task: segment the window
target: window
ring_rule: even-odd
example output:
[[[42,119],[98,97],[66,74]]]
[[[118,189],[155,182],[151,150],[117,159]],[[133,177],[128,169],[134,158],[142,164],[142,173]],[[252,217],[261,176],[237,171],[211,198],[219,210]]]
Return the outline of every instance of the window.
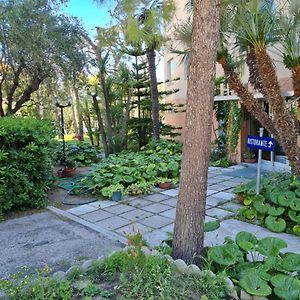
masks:
[[[170,81],[172,81],[173,78],[174,80],[175,64],[174,60],[173,58],[169,60],[167,64],[167,77],[169,78],[166,78]]]

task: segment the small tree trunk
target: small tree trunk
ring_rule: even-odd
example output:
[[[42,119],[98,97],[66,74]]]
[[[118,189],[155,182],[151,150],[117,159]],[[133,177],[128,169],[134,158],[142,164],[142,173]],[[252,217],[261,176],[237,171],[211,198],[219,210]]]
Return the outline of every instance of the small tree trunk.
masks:
[[[157,81],[156,70],[155,56],[156,56],[154,48],[148,48],[147,51],[147,57],[149,73],[150,81],[151,93],[152,107],[152,111],[153,133],[153,137],[156,141],[160,139],[160,121],[159,110],[160,112],[159,97]]]
[[[298,66],[293,68],[292,69],[292,77],[293,83],[294,95],[297,99],[297,106],[298,110],[297,113],[297,120],[299,120],[300,122],[300,66]]]
[[[127,134],[126,133],[127,125],[129,118],[129,113],[131,101],[131,91],[132,90],[128,89],[128,94],[126,104],[125,110],[125,114],[123,120],[123,122],[121,130],[122,145],[124,146],[126,143],[126,138]]]
[[[205,210],[208,167],[210,152],[213,109],[215,82],[215,72],[216,54],[219,26],[219,18],[220,0],[194,0],[192,48],[190,71],[188,83],[188,88],[186,116],[186,120],[184,132],[184,141],[181,171],[179,200],[177,206],[174,232],[173,247],[173,257],[182,259],[189,263],[193,262],[200,263],[200,258],[203,254]]]
[[[97,99],[97,96],[92,94],[93,104],[97,117],[98,127],[101,134],[101,137],[104,151],[105,157],[108,157],[110,153],[108,147],[106,134],[101,113]]]

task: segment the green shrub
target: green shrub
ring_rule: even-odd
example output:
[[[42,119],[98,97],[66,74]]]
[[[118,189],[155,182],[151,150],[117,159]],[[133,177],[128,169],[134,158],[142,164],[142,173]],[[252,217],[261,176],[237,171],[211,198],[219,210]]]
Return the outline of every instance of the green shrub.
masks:
[[[66,142],[65,146],[66,148],[66,159],[73,162],[75,166],[81,167],[82,166],[86,166],[99,162],[101,153],[97,151],[97,149],[90,144],[86,142]],[[60,164],[63,160],[63,146],[62,142],[58,142],[57,144],[56,153],[56,161]]]
[[[295,234],[300,236],[300,180],[286,173],[283,174],[275,174],[262,180],[260,195],[256,195],[256,181],[254,180],[236,187],[234,191],[243,201],[244,206],[239,211],[239,217],[250,220],[257,220],[263,226],[274,232],[286,232]]]
[[[152,142],[143,150],[139,152],[125,152],[118,154],[110,155],[109,158],[100,162],[94,172],[87,177],[84,182],[90,189],[94,193],[107,197],[107,191],[113,189],[114,185],[121,184],[124,188],[125,192],[130,193],[144,193],[148,191],[150,187],[155,185],[157,182],[157,178],[161,177],[172,180],[170,182],[178,181],[179,177],[181,157],[181,144],[173,142],[162,141],[158,142]]]
[[[52,180],[53,150],[53,130],[49,123],[31,118],[4,117],[0,119],[0,213],[13,209],[41,207],[45,204],[45,196]]]

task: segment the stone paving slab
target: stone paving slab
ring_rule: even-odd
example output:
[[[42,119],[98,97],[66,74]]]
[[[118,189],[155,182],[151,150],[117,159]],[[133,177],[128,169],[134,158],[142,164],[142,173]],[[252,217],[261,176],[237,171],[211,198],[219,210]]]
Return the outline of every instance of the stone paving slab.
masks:
[[[178,200],[178,198],[169,198],[169,199],[161,201],[161,204],[164,204],[169,206],[176,207]]]
[[[218,193],[218,191],[217,190],[207,189],[207,196],[208,196]],[[210,186],[209,188],[211,188]]]
[[[137,208],[141,208],[145,206],[147,206],[153,203],[152,201],[151,203],[151,201],[140,198],[136,198],[136,199],[130,201],[129,204],[130,205]]]
[[[121,217],[127,219],[131,221],[135,221],[139,220],[144,219],[153,215],[151,212],[139,209],[136,209],[129,211],[119,215]]]
[[[121,214],[135,209],[134,207],[127,205],[122,204],[119,204],[105,208],[105,210],[111,213],[116,214]]]
[[[162,216],[170,218],[174,220],[176,215],[176,208],[172,208],[174,209],[170,209],[159,214]]]
[[[94,211],[96,211],[98,208],[94,206],[87,204],[83,205],[82,205],[66,210],[69,212],[77,216],[78,216]]]
[[[130,234],[134,231],[135,232],[140,232],[142,235],[143,236],[147,233],[152,231],[153,229],[142,224],[135,222],[134,222],[130,224],[120,228],[116,230],[116,232],[122,235],[125,235]]]
[[[145,197],[143,197],[147,200],[155,202],[159,202],[163,200],[165,200],[169,198],[170,198],[170,196],[161,194],[162,193],[159,193],[155,194],[149,195]]]
[[[172,219],[157,215],[154,215],[154,216],[141,220],[140,223],[144,225],[149,226],[149,227],[157,229],[163,227],[172,223],[173,223],[174,219],[173,221]]]
[[[212,195],[216,198],[219,198],[225,200],[230,200],[234,198],[236,196],[232,193],[224,192],[219,192],[215,194]]]
[[[223,181],[222,184],[224,186],[231,187],[229,188],[235,187],[241,184],[239,182],[235,182],[230,180],[231,181]]]
[[[229,201],[224,199],[218,198],[213,197],[215,196],[208,196],[206,200],[206,204],[211,206],[215,206],[214,207],[224,203]]]
[[[220,220],[224,220],[222,219],[226,218],[230,217],[234,215],[232,212],[218,208],[211,208],[206,210],[206,214],[211,217],[215,217]]]
[[[96,211],[82,215],[81,217],[86,220],[90,222],[97,222],[101,220],[106,219],[113,216],[114,215],[110,213],[103,210],[96,210]]]
[[[131,221],[127,219],[117,216],[116,216],[94,223],[108,229],[113,230],[120,228],[131,223]]]
[[[243,205],[240,204],[232,201],[225,203],[219,206],[219,208],[226,209],[235,213],[239,212],[238,211]]]
[[[177,189],[171,189],[169,190],[163,191],[160,193],[168,196],[173,197],[174,197],[178,196],[179,192],[179,190]]]
[[[91,206],[92,206],[103,209],[104,208],[108,207],[119,204],[116,202],[115,202],[108,200],[99,200],[91,203],[88,204]]]
[[[143,208],[143,209],[149,212],[155,213],[157,214],[165,211],[170,209],[170,206],[158,203],[155,203],[148,206],[144,207]]]
[[[215,185],[210,185],[209,188],[210,190],[217,191],[224,191],[230,188],[230,187],[227,186],[222,184],[213,184]]]

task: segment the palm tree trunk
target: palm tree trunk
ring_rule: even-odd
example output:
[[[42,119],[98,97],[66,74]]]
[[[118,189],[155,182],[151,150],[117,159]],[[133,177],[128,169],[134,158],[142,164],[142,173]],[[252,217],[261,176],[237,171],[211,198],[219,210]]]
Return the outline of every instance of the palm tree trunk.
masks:
[[[229,84],[230,89],[235,91],[241,100],[243,105],[251,115],[255,118],[272,134],[273,134],[276,139],[279,139],[279,136],[275,128],[272,120],[249,91],[245,88],[237,74],[233,71],[229,64],[227,60],[223,57],[218,61],[222,66],[225,74],[227,78],[228,86]]]
[[[152,107],[152,111],[153,133],[153,137],[156,141],[160,139],[160,118],[159,113],[160,109],[159,100],[158,86],[157,84],[156,67],[155,58],[156,54],[154,48],[148,48],[147,51],[147,57],[149,73],[150,81],[151,93]]]
[[[106,83],[105,76],[104,74],[100,74],[100,79],[101,85],[103,92],[105,109],[106,117],[107,137],[108,144],[107,142],[107,148],[108,154],[111,154],[113,151],[113,135],[112,124],[111,113],[109,97]]]
[[[203,253],[205,211],[208,167],[210,152],[214,96],[215,82],[215,72],[216,54],[219,26],[219,18],[220,0],[195,0],[194,3],[192,48],[187,100],[186,119],[184,134],[184,141],[181,171],[179,200],[177,206],[174,232],[173,249],[172,257],[184,259],[188,264],[194,261],[200,262],[200,258]]]
[[[108,157],[110,153],[109,151],[109,147],[108,147],[106,134],[105,130],[101,113],[97,99],[97,97],[96,95],[92,95],[93,103],[94,108],[97,116],[98,128],[100,132],[101,136],[102,143],[105,156],[106,157]]]
[[[294,119],[291,113],[288,109],[286,105],[285,100],[281,95],[281,93],[275,69],[271,59],[267,52],[265,48],[256,48],[255,53],[259,72],[264,88],[264,95],[269,102],[273,111],[273,121],[276,129],[279,134],[280,141],[285,150],[287,156],[290,162],[291,167],[294,174],[300,177],[300,150],[297,144],[297,133],[295,124]]]

